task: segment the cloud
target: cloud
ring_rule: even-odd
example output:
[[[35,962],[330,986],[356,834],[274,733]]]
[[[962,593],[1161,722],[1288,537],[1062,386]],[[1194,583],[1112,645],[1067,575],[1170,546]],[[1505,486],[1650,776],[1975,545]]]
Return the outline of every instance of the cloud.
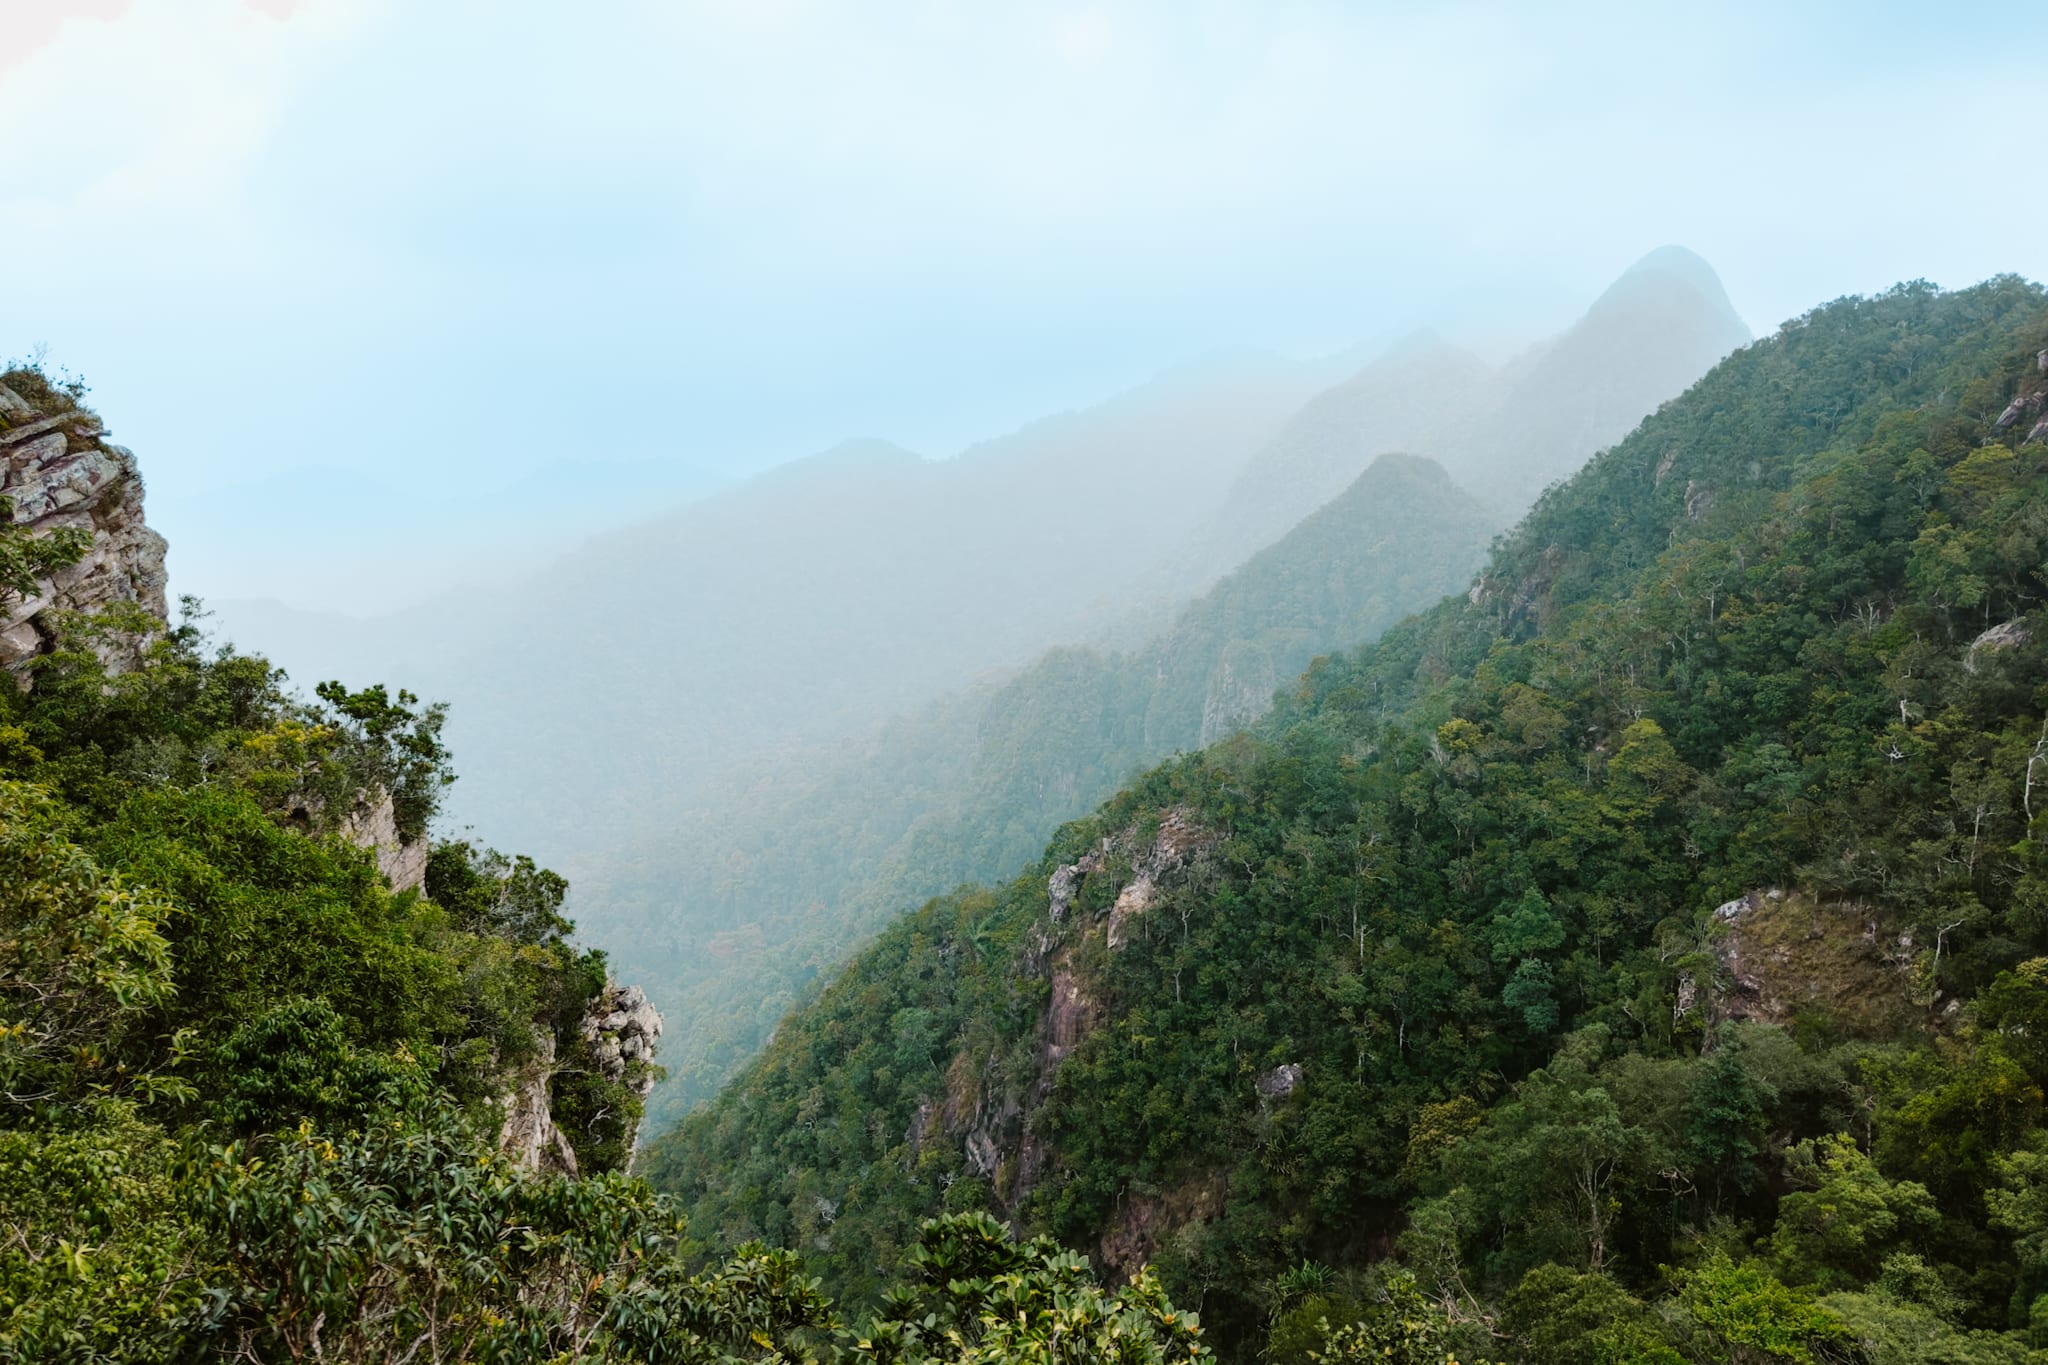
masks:
[[[66,24],[79,19],[92,19],[104,22],[118,19],[132,7],[133,0],[0,0],[0,78],[11,68],[21,65],[55,41]]]
[[[56,41],[66,26],[76,20],[94,20],[109,24],[124,18],[133,8],[136,0],[0,0],[0,80],[10,69],[21,66]],[[302,8],[305,0],[241,0],[247,9],[281,22],[290,18]]]
[[[373,6],[362,0],[332,0],[316,6],[246,0],[126,0],[70,4],[39,19],[37,50],[0,79],[0,126],[27,131],[0,144],[0,238],[50,258],[89,256],[95,243],[108,248],[95,262],[111,283],[123,274],[204,269],[209,261],[236,257],[256,246],[254,226],[240,219],[247,202],[247,170],[264,149],[295,86]]]
[[[1350,0],[1033,0],[998,7],[945,0],[617,0],[567,22],[541,0],[0,0],[10,60],[0,85],[0,255],[37,266],[10,276],[5,353],[39,342],[158,426],[129,432],[158,475],[157,504],[300,462],[452,484],[578,446],[577,403],[603,393],[662,415],[634,438],[708,467],[749,468],[866,431],[936,452],[1115,389],[1194,351],[1245,342],[1306,354],[1425,321],[1537,333],[1558,325],[1647,247],[1678,240],[1707,255],[1758,328],[1822,299],[1918,274],[1957,284],[2003,269],[2048,274],[2035,224],[2048,203],[1986,128],[2037,127],[2048,107],[2022,31],[1987,49],[1969,18],[1844,5],[1667,7],[1585,0],[1539,9],[1493,0],[1421,5]],[[222,427],[191,400],[225,376],[244,419]],[[1953,186],[1999,186],[1999,212],[1957,214]],[[388,441],[322,414],[361,411],[370,397]],[[533,405],[507,395],[538,373],[563,400]]]

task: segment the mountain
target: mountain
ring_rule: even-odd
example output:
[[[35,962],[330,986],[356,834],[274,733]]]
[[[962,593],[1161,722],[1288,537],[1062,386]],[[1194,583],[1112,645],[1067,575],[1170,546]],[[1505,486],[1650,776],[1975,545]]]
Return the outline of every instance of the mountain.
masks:
[[[1153,562],[1210,509],[1247,457],[1305,397],[1313,380],[1270,358],[1233,355],[1172,372],[1096,408],[1049,418],[946,460],[927,460],[879,441],[854,442],[585,543],[529,579],[495,589],[472,589],[351,628],[245,604],[215,603],[223,635],[264,652],[301,679],[404,677],[415,691],[454,702],[449,739],[465,756],[465,784],[452,795],[453,812],[556,861],[662,828],[699,799],[702,779],[782,749],[834,741],[1077,633],[1117,603],[1116,586]]]
[[[450,812],[580,872],[601,852],[670,830],[683,813],[725,798],[707,783],[772,755],[841,741],[1065,641],[1131,645],[1159,631],[1189,599],[1349,486],[1376,454],[1406,450],[1436,459],[1510,520],[1542,484],[1568,471],[1747,337],[1705,263],[1672,247],[1637,264],[1566,334],[1497,372],[1439,342],[1419,337],[1316,400],[1320,370],[1245,352],[1208,357],[1088,410],[1061,414],[943,460],[924,460],[879,442],[856,442],[586,540],[524,578],[452,591],[415,608],[353,622],[251,602],[214,602],[221,634],[269,655],[300,679],[404,677],[416,691],[452,702],[449,740],[466,758]],[[536,509],[560,509],[562,528],[530,538],[544,547],[605,509],[631,519],[636,478],[614,480],[597,464],[474,494],[516,528]],[[437,574],[433,536],[405,533],[389,562]],[[383,570],[363,580],[367,600],[395,592]],[[456,546],[483,573],[504,561]],[[381,521],[416,525],[402,498]]]
[[[1202,604],[1164,616],[1148,643],[1122,651],[1065,643],[1011,676],[943,697],[835,746],[750,754],[728,773],[708,776],[656,833],[575,862],[579,913],[594,939],[621,955],[657,954],[655,996],[677,1021],[668,1049],[670,1079],[651,1101],[658,1121],[708,1097],[772,1030],[782,1013],[895,909],[966,881],[996,877],[1027,859],[1061,822],[1078,816],[1147,764],[1222,737],[1262,713],[1274,693],[1317,654],[1361,643],[1403,613],[1458,585],[1476,562],[1483,524],[1504,525],[1511,515],[1451,494],[1440,466],[1374,453],[1403,448],[1456,457],[1483,473],[1492,503],[1516,485],[1506,463],[1541,469],[1579,463],[1622,430],[1607,412],[1617,401],[1637,401],[1636,419],[1673,395],[1743,335],[1710,268],[1691,254],[1669,248],[1631,269],[1569,331],[1512,365],[1498,386],[1482,362],[1427,332],[1411,336],[1305,403],[1249,461],[1193,539],[1135,584],[1134,600],[1185,605],[1189,589],[1235,567]]]
[[[562,879],[531,862],[425,836],[449,773],[439,710],[380,687],[294,696],[264,660],[217,648],[163,613],[164,540],[145,523],[139,466],[81,403],[84,386],[13,366],[0,376],[0,631],[8,646],[0,690],[0,1360],[121,1365],[291,1359],[347,1362],[596,1361],[627,1365],[831,1362],[983,1361],[1203,1358],[1200,1325],[1145,1280],[1108,1288],[1047,1239],[1018,1244],[987,1218],[936,1219],[920,1233],[933,1272],[908,1275],[896,1302],[902,1319],[862,1321],[856,1336],[791,1255],[749,1248],[693,1274],[684,1225],[669,1203],[624,1173],[662,1024],[640,991],[608,981],[603,957],[571,941]],[[1002,1322],[960,1277],[1002,1277]]]
[[[1067,828],[1015,880],[910,905],[719,1097],[653,1146],[640,1168],[690,1207],[696,1236],[786,1245],[849,1296],[875,1292],[929,1213],[983,1208],[1128,1272],[1148,1264],[1228,1360],[1447,1359],[1373,1336],[1393,1315],[1418,1343],[1462,1321],[1518,1360],[2029,1360],[2047,1275],[2048,849],[2038,838],[2048,713],[2048,450],[2031,421],[2048,401],[2048,292],[2004,277],[1955,293],[1920,284],[1820,307],[1730,358],[1537,503],[1472,584],[1357,652],[1317,663],[1256,729],[1155,769]]]
[[[1246,354],[1212,357],[1090,411],[1062,415],[938,462],[879,441],[852,441],[631,528],[592,539],[514,591],[472,590],[394,617],[360,620],[257,603],[216,604],[225,635],[276,660],[302,680],[392,678],[453,704],[448,741],[466,760],[449,812],[569,872],[585,932],[621,960],[651,960],[654,996],[675,1020],[657,1118],[709,1096],[802,994],[902,902],[1005,872],[1145,764],[1219,737],[1256,714],[1314,654],[1350,646],[1463,579],[1476,520],[1463,495],[1450,500],[1373,458],[1402,449],[1479,470],[1492,526],[1510,521],[1514,466],[1569,467],[1636,419],[1676,393],[1741,332],[1703,261],[1663,252],[1625,274],[1569,331],[1500,372],[1427,333],[1411,337],[1335,385],[1307,394],[1302,370]],[[1208,606],[1181,619],[1191,598],[1222,580]],[[1373,498],[1415,514],[1376,520]]]
[[[1634,264],[1567,330],[1496,369],[1427,331],[1406,338],[1344,383],[1317,395],[1239,474],[1220,509],[1180,548],[1175,573],[1196,578],[1225,570],[1333,497],[1378,453],[1414,451],[1438,460],[1459,483],[1486,498],[1505,521],[1520,515],[1547,484],[1574,473],[1591,453],[1621,438],[1659,404],[1675,396],[1750,337],[1710,265],[1689,250],[1667,245]]]
[[[652,1101],[656,1121],[706,1098],[753,1053],[808,985],[902,905],[1017,866],[1060,824],[1083,813],[1144,766],[1250,723],[1270,705],[1276,688],[1320,653],[1362,640],[1471,577],[1496,523],[1431,461],[1383,455],[1340,496],[1189,606],[1168,631],[1128,653],[1076,647],[1054,650],[1007,679],[947,697],[856,742],[734,775],[724,799],[586,872],[579,898],[591,937],[636,965],[672,1025],[664,1055],[671,1080]]]

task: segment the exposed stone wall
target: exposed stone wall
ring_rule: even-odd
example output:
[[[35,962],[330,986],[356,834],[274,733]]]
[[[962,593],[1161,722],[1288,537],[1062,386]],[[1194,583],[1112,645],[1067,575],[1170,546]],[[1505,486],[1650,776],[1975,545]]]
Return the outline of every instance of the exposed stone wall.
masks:
[[[1027,944],[1017,970],[1047,978],[1048,998],[1036,1030],[1028,1075],[1011,1075],[999,1054],[956,1053],[948,1067],[944,1095],[922,1098],[904,1136],[914,1154],[932,1142],[957,1142],[969,1172],[987,1181],[1001,1211],[1013,1216],[1036,1187],[1055,1155],[1035,1127],[1034,1118],[1050,1099],[1060,1068],[1107,1016],[1087,959],[1125,948],[1148,914],[1195,892],[1191,876],[1224,834],[1198,822],[1192,810],[1175,806],[1159,812],[1156,825],[1134,824],[1102,839],[1077,861],[1054,868],[1047,880],[1047,913]],[[1224,1186],[1220,1177],[1203,1177],[1156,1200],[1132,1202],[1097,1250],[1105,1265],[1124,1274],[1180,1227],[1215,1216]],[[1296,1065],[1258,1079],[1262,1103],[1280,1104],[1302,1076]],[[1091,878],[1108,878],[1093,914],[1085,913],[1084,887]]]
[[[13,500],[13,523],[41,536],[69,526],[91,533],[92,544],[82,561],[43,580],[36,595],[24,601],[0,600],[0,665],[26,686],[28,663],[55,645],[57,617],[70,613],[90,613],[121,603],[136,605],[159,623],[167,621],[165,541],[144,523],[142,481],[132,452],[110,442],[99,417],[62,399],[32,402],[12,387],[0,383],[0,494]],[[112,672],[135,666],[149,639],[119,636],[95,646]]]
[[[534,1058],[522,1067],[503,1102],[505,1113],[500,1132],[500,1146],[520,1169],[533,1172],[579,1173],[573,1145],[557,1125],[552,1111],[552,1080],[557,1068],[554,1036],[539,1027],[535,1031],[537,1050]]]
[[[629,1085],[644,1099],[654,1084],[653,1065],[657,1042],[663,1030],[663,1019],[639,987],[611,983],[587,1007],[576,1030],[584,1056],[580,1059],[609,1080]],[[561,1067],[553,1036],[538,1030],[536,1056],[520,1071],[503,1100],[504,1117],[500,1131],[500,1146],[524,1170],[539,1172],[579,1173],[573,1145],[557,1124],[553,1112],[553,1079]],[[638,1135],[628,1133],[625,1145],[630,1149]]]
[[[663,1019],[640,987],[611,984],[588,1006],[579,1030],[596,1067],[608,1080],[630,1085],[644,1100],[656,1083],[652,1069],[658,1040],[663,1030]]]
[[[339,834],[349,842],[374,853],[378,868],[395,892],[423,887],[429,850],[428,841],[424,838],[408,841],[402,837],[396,823],[394,802],[389,793],[380,790],[359,794],[353,808],[344,815],[338,827]]]

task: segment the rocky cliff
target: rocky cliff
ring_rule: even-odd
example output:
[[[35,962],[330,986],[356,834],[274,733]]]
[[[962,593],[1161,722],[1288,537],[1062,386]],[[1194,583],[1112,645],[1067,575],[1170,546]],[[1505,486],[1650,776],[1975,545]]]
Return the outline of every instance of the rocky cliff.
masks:
[[[643,1102],[657,1080],[654,1057],[664,1020],[640,988],[609,982],[583,1012],[568,1056],[558,1057],[555,1036],[543,1029],[536,1029],[537,1050],[501,1102],[504,1113],[499,1144],[523,1169],[578,1174],[579,1163],[575,1148],[558,1120],[555,1079],[571,1068],[632,1091]],[[621,1145],[630,1153],[638,1131],[627,1131]]]
[[[0,375],[0,496],[10,500],[12,523],[41,538],[67,528],[89,533],[92,542],[81,560],[40,580],[34,596],[0,596],[0,665],[26,686],[30,661],[54,648],[58,620],[71,613],[93,614],[122,604],[138,608],[160,626],[166,619],[165,541],[143,521],[143,484],[132,452],[111,442],[99,417],[78,404],[77,396],[34,370],[12,370]],[[106,637],[94,645],[111,671],[133,667],[151,636],[147,632]]]
[[[142,480],[134,453],[111,442],[101,418],[80,404],[81,392],[31,367],[0,371],[0,516],[36,540],[69,535],[83,550],[74,560],[35,578],[31,593],[0,586],[0,665],[24,690],[34,685],[34,662],[57,648],[60,636],[88,642],[111,673],[136,669],[168,627],[166,541],[145,523]],[[562,1118],[563,1075],[643,1099],[658,1077],[653,1055],[664,1022],[640,989],[607,982],[560,1044],[552,1031],[536,1025],[533,1055],[503,1077],[501,1145],[527,1169],[577,1172],[578,1158],[564,1124],[582,1133],[593,1125]],[[276,819],[313,837],[332,835],[369,852],[394,893],[423,890],[430,839],[401,833],[392,794],[374,784],[337,803],[310,790],[296,792],[272,809]],[[65,633],[67,618],[117,615],[107,630]],[[628,1121],[620,1145],[630,1154],[635,1135]],[[20,589],[27,574],[7,579]]]
[[[958,1144],[970,1172],[988,1183],[1002,1214],[1015,1220],[1055,1156],[1042,1135],[1039,1117],[1052,1099],[1060,1066],[1107,1017],[1105,977],[1108,960],[1141,935],[1180,933],[1212,872],[1208,864],[1227,832],[1202,823],[1190,808],[1174,807],[1103,837],[1078,860],[1056,867],[1047,880],[1044,916],[1031,928],[1021,972],[1046,984],[1028,1052],[1009,1060],[974,1043],[955,1053],[944,1073],[943,1093],[921,1096],[906,1138],[914,1154],[937,1142]],[[1128,1200],[1093,1250],[1103,1264],[1126,1275],[1151,1257],[1165,1240],[1185,1226],[1214,1217],[1226,1188],[1221,1174],[1203,1169],[1179,1184]],[[1302,1068],[1289,1064],[1259,1075],[1255,1086],[1265,1099],[1283,1097],[1301,1080]]]

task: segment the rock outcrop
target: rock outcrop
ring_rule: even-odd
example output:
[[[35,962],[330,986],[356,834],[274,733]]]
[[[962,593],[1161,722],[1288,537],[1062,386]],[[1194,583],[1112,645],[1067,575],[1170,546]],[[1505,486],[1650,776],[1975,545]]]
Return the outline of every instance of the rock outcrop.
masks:
[[[644,1099],[656,1082],[652,1068],[658,1039],[663,1031],[663,1019],[640,987],[611,984],[588,1006],[579,1031],[595,1065],[606,1079],[631,1086]]]
[[[60,618],[75,613],[93,613],[122,604],[136,607],[160,625],[167,620],[165,541],[144,523],[142,481],[132,452],[110,442],[100,419],[34,373],[12,372],[0,378],[0,496],[11,500],[13,524],[41,537],[67,527],[89,532],[93,542],[81,560],[41,581],[35,594],[24,600],[0,596],[0,667],[28,686],[27,664],[55,647]],[[134,667],[151,637],[115,632],[93,645],[110,672]]]
[[[553,1115],[552,1081],[557,1069],[555,1039],[547,1030],[535,1028],[536,1053],[520,1070],[503,1102],[505,1114],[500,1131],[500,1146],[520,1169],[533,1172],[579,1173],[574,1147],[557,1124]]]
[[[2036,375],[2022,380],[2011,402],[2001,413],[1994,423],[1994,430],[2002,432],[2026,424],[2025,442],[2048,440],[2048,382],[2043,382],[2042,376],[2048,376],[2048,350],[2037,354]]]
[[[1237,640],[1228,645],[1212,671],[1205,696],[1198,743],[1205,747],[1253,723],[1269,709],[1281,681],[1269,652],[1254,641]]]
[[[1798,892],[1774,889],[1756,891],[1715,908],[1709,923],[1710,980],[1680,979],[1674,1015],[1680,1021],[1701,1010],[1700,1023],[1710,1028],[1726,1021],[1746,1021],[1787,1026],[1810,1020],[1849,1038],[1890,1038],[1930,1023],[1929,1003],[1919,998],[1921,954],[1910,931],[1888,926],[1880,912],[1851,902],[1826,902]]]
[[[421,888],[424,884],[429,848],[426,838],[406,840],[398,829],[393,799],[388,792],[378,791],[359,794],[354,805],[341,819],[337,831],[346,841],[373,852],[379,870],[395,892]]]
[[[921,1100],[904,1135],[913,1155],[941,1137],[958,1143],[969,1171],[986,1181],[1003,1211],[1017,1210],[1055,1157],[1032,1120],[1051,1097],[1062,1065],[1104,1020],[1104,1003],[1089,964],[1101,951],[1124,948],[1146,914],[1163,905],[1192,906],[1191,876],[1222,835],[1196,821],[1192,811],[1176,807],[1161,812],[1156,823],[1135,824],[1103,839],[1075,862],[1058,866],[1047,879],[1047,914],[1028,942],[1018,970],[1047,979],[1047,994],[1023,1077],[1009,1070],[1000,1054],[957,1053],[946,1071],[945,1095]],[[1222,1204],[1220,1176],[1154,1200],[1135,1197],[1126,1204],[1130,1215],[1107,1234],[1100,1252],[1111,1268],[1126,1271],[1150,1255],[1162,1238],[1191,1221],[1212,1217]],[[1288,1068],[1287,1090],[1300,1078],[1300,1067]]]
[[[521,1169],[533,1172],[579,1173],[574,1145],[556,1121],[552,1083],[566,1062],[588,1067],[609,1081],[626,1085],[644,1099],[654,1085],[654,1055],[664,1021],[640,988],[610,982],[587,1006],[577,1027],[570,1059],[558,1058],[555,1036],[537,1028],[534,1054],[519,1070],[501,1102],[505,1113],[500,1129],[500,1146]],[[624,1145],[630,1151],[638,1134],[628,1132]]]

